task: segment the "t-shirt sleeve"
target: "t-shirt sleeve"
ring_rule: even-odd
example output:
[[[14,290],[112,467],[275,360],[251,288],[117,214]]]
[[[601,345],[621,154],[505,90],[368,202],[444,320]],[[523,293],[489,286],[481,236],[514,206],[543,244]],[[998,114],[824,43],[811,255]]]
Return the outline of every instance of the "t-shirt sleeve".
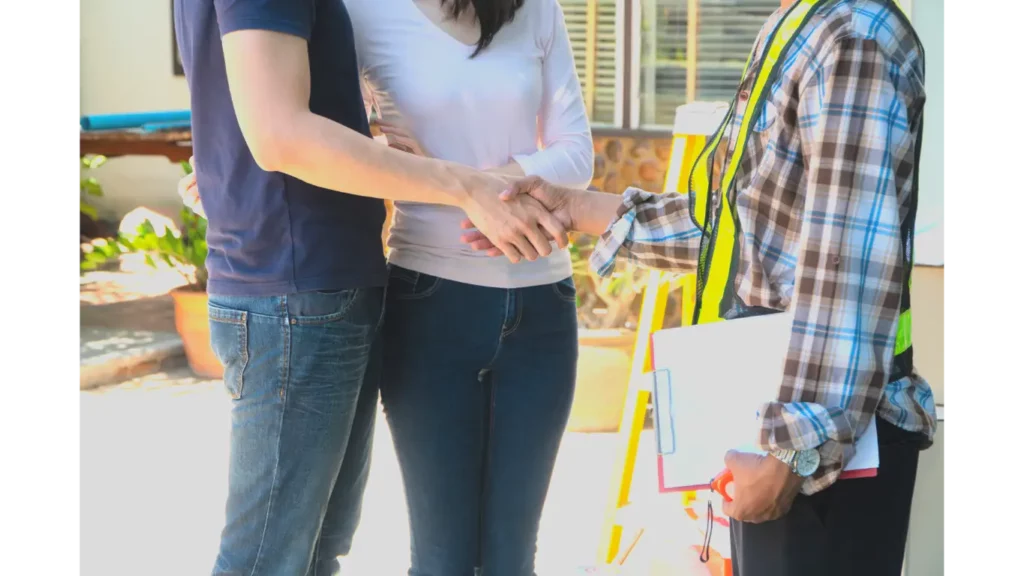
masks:
[[[264,30],[283,33],[300,37],[308,41],[311,37],[315,16],[315,0],[215,0],[215,8],[221,36],[240,30]]]

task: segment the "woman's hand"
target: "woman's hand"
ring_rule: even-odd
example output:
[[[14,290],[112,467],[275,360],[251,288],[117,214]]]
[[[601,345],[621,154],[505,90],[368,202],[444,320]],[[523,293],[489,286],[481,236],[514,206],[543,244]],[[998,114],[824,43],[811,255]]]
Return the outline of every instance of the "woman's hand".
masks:
[[[404,126],[388,122],[381,120],[377,120],[377,126],[381,133],[385,135],[387,139],[389,147],[412,154],[425,157],[429,157],[418,142],[409,132]]]
[[[567,247],[568,239],[564,225],[535,199],[525,195],[512,199],[501,199],[500,192],[506,188],[503,180],[485,172],[476,172],[464,176],[464,183],[469,193],[467,201],[460,206],[466,213],[475,233],[486,239],[494,255],[504,254],[513,264],[523,259],[531,261],[550,255],[552,240],[560,247]]]
[[[196,178],[195,166],[194,156],[189,158],[189,163],[193,171],[179,180],[177,191],[185,206],[191,209],[197,214],[205,218],[206,214],[201,203]]]
[[[503,201],[522,203],[534,210],[542,211],[555,220],[564,231],[572,231],[573,225],[570,202],[572,191],[566,188],[553,185],[536,176],[518,180],[499,196]],[[461,241],[478,251],[486,251],[489,256],[498,256],[503,253],[478,228],[470,217],[462,222],[461,228],[468,231],[462,235]],[[561,249],[568,245],[568,236],[564,234],[554,239]]]

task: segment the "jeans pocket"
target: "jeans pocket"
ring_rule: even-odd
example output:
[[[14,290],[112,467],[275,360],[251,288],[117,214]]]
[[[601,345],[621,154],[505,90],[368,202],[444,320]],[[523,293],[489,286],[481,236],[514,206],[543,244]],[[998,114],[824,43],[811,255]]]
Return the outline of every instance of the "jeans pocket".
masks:
[[[247,312],[238,310],[223,308],[210,304],[209,309],[211,344],[214,352],[224,367],[224,384],[233,400],[240,400],[243,390],[243,375],[249,359],[248,348]]]
[[[287,314],[292,324],[312,325],[333,323],[344,319],[353,305],[361,295],[361,289],[346,289],[335,291],[312,291],[293,294],[286,297]]]
[[[577,292],[575,287],[573,278],[571,276],[551,285],[552,288],[555,293],[561,300],[575,304],[577,303]]]
[[[388,296],[401,300],[414,300],[427,298],[435,293],[440,287],[443,282],[442,278],[409,270],[396,266],[392,266],[390,271],[388,289]]]

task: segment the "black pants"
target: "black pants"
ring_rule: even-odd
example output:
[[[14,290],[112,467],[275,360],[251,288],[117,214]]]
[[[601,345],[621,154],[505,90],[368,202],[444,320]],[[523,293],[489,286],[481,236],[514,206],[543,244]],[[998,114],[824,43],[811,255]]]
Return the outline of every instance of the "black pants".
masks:
[[[879,471],[875,478],[842,480],[812,496],[799,495],[787,515],[775,521],[759,524],[731,522],[733,576],[901,576],[919,453],[925,440],[922,435],[909,433],[878,418],[879,452]]]

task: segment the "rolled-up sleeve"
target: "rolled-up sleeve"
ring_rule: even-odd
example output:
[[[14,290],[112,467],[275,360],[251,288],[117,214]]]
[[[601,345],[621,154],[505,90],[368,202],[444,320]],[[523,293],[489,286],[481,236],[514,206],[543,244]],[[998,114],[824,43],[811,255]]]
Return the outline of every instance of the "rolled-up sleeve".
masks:
[[[803,491],[809,494],[822,490],[837,480],[844,466],[854,454],[856,438],[866,430],[875,414],[892,368],[906,265],[901,230],[901,195],[910,191],[897,189],[895,173],[909,169],[895,160],[909,156],[902,151],[916,143],[907,104],[897,90],[902,74],[871,40],[839,40],[814,74],[800,101],[800,114],[808,161],[806,197],[793,295],[789,308],[794,314],[794,324],[777,400],[762,405],[759,443],[762,449],[818,449],[822,463],[817,473],[804,484]]]
[[[702,232],[691,217],[689,196],[676,193],[657,194],[630,187],[623,195],[623,203],[619,208],[617,217],[601,237],[591,256],[590,267],[601,275],[608,275],[614,268],[615,259],[620,256],[645,267],[680,273],[695,272],[698,261]]]

